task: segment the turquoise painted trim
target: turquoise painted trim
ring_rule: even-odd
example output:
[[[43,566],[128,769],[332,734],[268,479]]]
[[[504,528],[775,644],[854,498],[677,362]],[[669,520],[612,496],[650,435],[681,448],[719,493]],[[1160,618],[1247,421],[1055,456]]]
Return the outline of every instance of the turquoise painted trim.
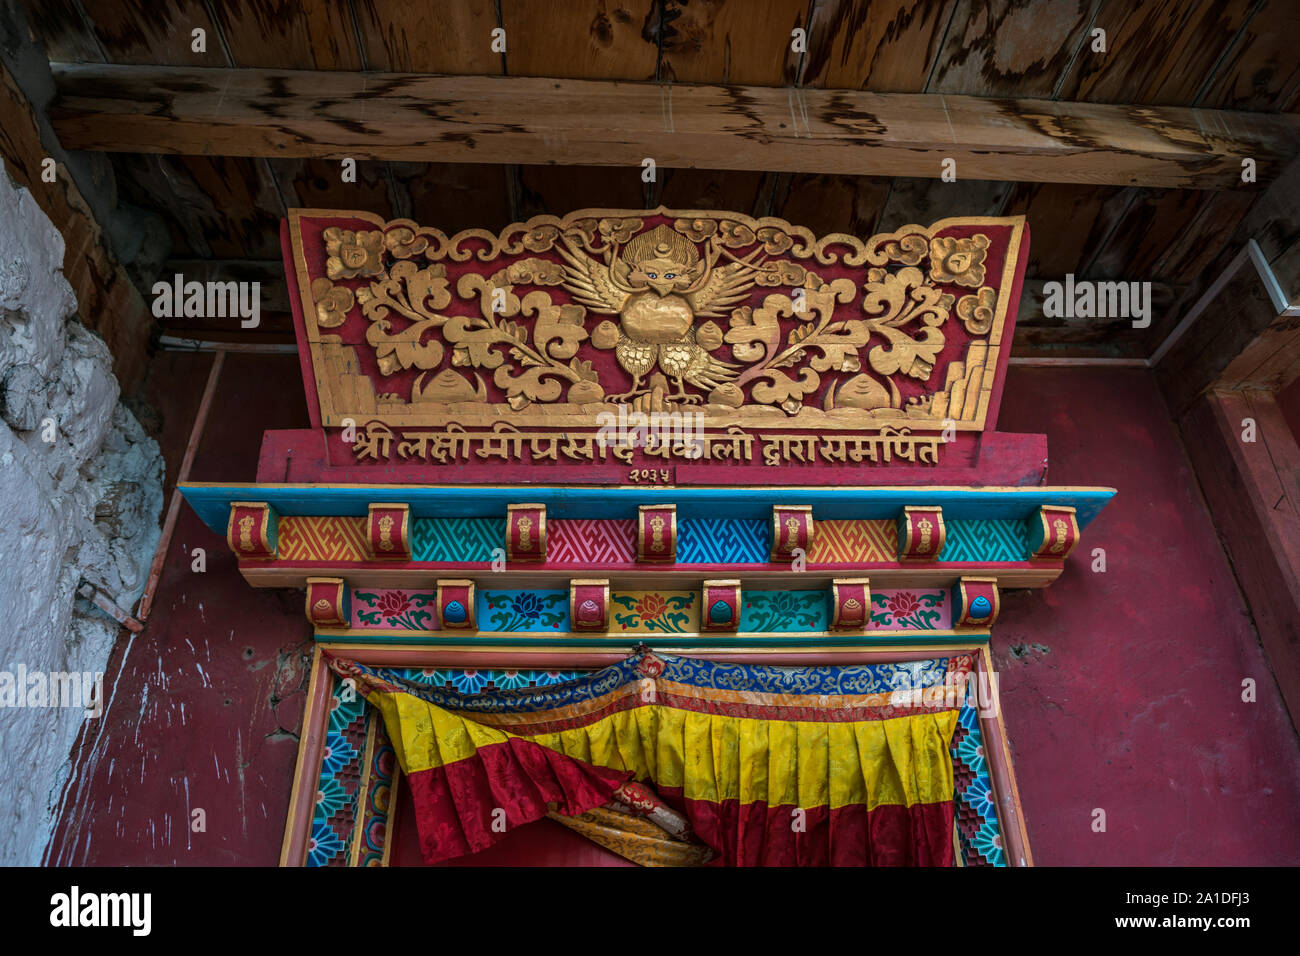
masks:
[[[989,632],[937,635],[932,631],[914,631],[880,636],[811,637],[767,636],[760,634],[687,636],[670,633],[662,635],[643,633],[625,635],[582,637],[571,635],[552,635],[545,638],[526,636],[526,632],[502,633],[500,637],[410,635],[370,635],[360,633],[343,636],[314,634],[314,639],[322,644],[393,645],[416,645],[430,647],[465,645],[486,647],[525,646],[531,651],[568,647],[630,648],[642,644],[652,647],[779,647],[826,648],[853,646],[944,646],[989,643]]]
[[[1115,494],[1113,488],[1036,488],[984,489],[907,487],[839,488],[774,487],[674,488],[634,487],[582,488],[529,486],[489,487],[370,486],[343,486],[267,484],[208,485],[188,483],[179,486],[183,496],[210,529],[225,536],[231,501],[268,501],[280,515],[296,516],[334,514],[364,516],[371,501],[410,503],[413,517],[500,517],[508,505],[524,500],[546,504],[549,518],[636,518],[638,505],[676,503],[680,519],[731,519],[770,520],[771,508],[776,503],[809,504],[816,519],[894,519],[905,505],[943,507],[946,519],[1026,519],[1042,505],[1075,506],[1080,527],[1086,527]]]
[[[677,564],[723,564],[766,563],[770,560],[771,546],[770,515],[767,520],[722,518],[689,518],[679,521]]]
[[[495,517],[473,518],[449,518],[435,519],[416,517],[412,519],[411,540],[412,561],[427,563],[491,562],[495,551],[500,550],[504,559],[506,520],[503,514]]]
[[[949,519],[945,516],[946,538],[944,548],[937,557],[940,562],[1018,562],[1028,560],[1030,552],[1028,522],[1024,520],[1003,520]]]

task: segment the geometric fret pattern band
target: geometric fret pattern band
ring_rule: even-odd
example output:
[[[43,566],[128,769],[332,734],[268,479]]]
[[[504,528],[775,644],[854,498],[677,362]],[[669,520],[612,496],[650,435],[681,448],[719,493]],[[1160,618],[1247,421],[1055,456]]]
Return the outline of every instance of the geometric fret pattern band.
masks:
[[[768,564],[771,557],[771,520],[688,518],[679,520],[677,564],[726,565]],[[631,519],[548,519],[546,566],[635,565],[636,522]],[[280,516],[278,561],[286,564],[364,562],[371,559],[366,546],[366,518],[343,516]],[[505,517],[493,518],[411,518],[411,560],[416,562],[490,564],[497,549],[504,551]],[[810,566],[896,564],[898,552],[897,522],[886,519],[817,520],[815,537],[806,559]],[[1024,520],[984,520],[946,519],[946,544],[937,559],[940,563],[1023,562],[1029,559],[1030,549],[1028,523]]]

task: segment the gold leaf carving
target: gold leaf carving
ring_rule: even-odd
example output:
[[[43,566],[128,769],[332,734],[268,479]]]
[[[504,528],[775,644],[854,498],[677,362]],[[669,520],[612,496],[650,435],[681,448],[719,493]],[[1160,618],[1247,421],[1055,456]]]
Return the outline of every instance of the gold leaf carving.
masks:
[[[872,377],[864,373],[850,378],[828,392],[825,407],[828,411],[835,408],[848,408],[866,410],[891,407],[891,396],[889,391]]]
[[[384,233],[384,245],[394,257],[400,259],[408,259],[425,252],[429,245],[428,237],[416,234],[414,230],[408,226],[397,226]]]
[[[616,345],[619,335],[618,325],[608,320],[604,320],[596,327],[591,336],[591,342],[597,349],[611,349]]]
[[[780,329],[777,308],[765,306],[775,298],[784,299],[787,306],[786,315],[792,314],[788,298],[769,296],[764,299],[765,307],[755,310],[748,306],[734,310],[729,320],[730,329],[723,339],[732,346],[732,355],[742,362],[756,361],[775,351],[780,341]]]
[[[964,296],[957,300],[955,312],[963,322],[968,332],[973,335],[985,335],[990,331],[995,317],[997,300],[997,291],[989,287],[981,287],[977,293]]]
[[[382,376],[416,368],[422,374],[383,385],[353,356],[326,375],[320,394],[327,421],[377,400],[396,421],[434,417],[474,424],[473,413],[432,411],[435,406],[507,403],[516,410],[562,402],[562,407],[532,409],[518,420],[572,426],[619,404],[664,411],[678,404],[698,404],[710,426],[783,422],[796,417],[800,426],[843,428],[867,418],[875,423],[951,417],[963,422],[982,422],[986,400],[980,381],[1004,345],[981,339],[1000,327],[1022,227],[1019,219],[995,220],[1001,272],[984,284],[991,241],[983,232],[958,237],[945,233],[981,220],[947,220],[932,227],[912,225],[865,240],[842,234],[821,236],[778,219],[664,210],[651,211],[584,210],[566,217],[540,216],[495,233],[471,228],[451,236],[404,219],[383,223],[361,212],[348,218],[375,223],[375,229],[324,228],[325,268],[305,265],[296,232],[299,284],[312,330],[343,328],[354,307],[366,318],[365,341]],[[972,339],[945,355],[947,321],[955,316]],[[943,287],[972,290],[958,298]],[[400,406],[422,407],[407,418]],[[345,336],[349,352],[360,344]]]
[[[930,241],[930,277],[932,281],[943,283],[950,282],[970,287],[978,287],[983,283],[985,274],[984,263],[989,245],[989,238],[981,233],[967,237],[936,237]]]
[[[486,384],[478,373],[474,377],[478,386],[473,385],[462,375],[450,369],[445,369],[430,379],[426,385],[423,381],[423,375],[417,378],[412,391],[412,401],[449,403],[454,402],[487,402]]]
[[[759,381],[752,389],[752,394],[755,400],[762,403],[779,405],[787,414],[793,416],[803,408],[803,397],[817,390],[821,382],[819,374],[810,368],[804,368],[798,380],[781,371],[769,370],[762,373],[759,377],[767,381]]]
[[[871,330],[887,339],[889,346],[877,346],[869,352],[870,365],[876,372],[887,376],[899,372],[924,381],[929,378],[938,354],[944,346],[944,335],[939,327],[947,320],[953,297],[925,284],[921,270],[907,266],[895,274],[876,267],[870,270],[861,308],[870,316],[866,322]],[[905,328],[918,322],[919,339],[908,333]]]
[[[723,333],[717,324],[712,321],[707,321],[696,330],[696,341],[699,346],[709,351],[719,348],[723,343]]]
[[[323,232],[327,254],[326,273],[329,279],[351,278],[357,276],[379,275],[383,272],[382,255],[384,244],[384,234],[378,231],[364,231],[359,233],[331,226]]]
[[[352,291],[346,287],[334,285],[327,277],[314,280],[311,286],[312,297],[315,303],[317,324],[322,328],[336,328],[344,323],[348,313],[355,304],[355,297]]]

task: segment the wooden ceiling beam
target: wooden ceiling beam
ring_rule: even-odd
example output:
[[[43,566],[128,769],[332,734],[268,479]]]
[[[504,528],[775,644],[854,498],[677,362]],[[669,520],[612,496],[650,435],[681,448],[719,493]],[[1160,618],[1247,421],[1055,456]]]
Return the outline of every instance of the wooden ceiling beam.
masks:
[[[431,162],[604,165],[639,169],[645,157],[664,167],[942,178],[942,160],[953,159],[960,179],[1224,189],[1242,188],[1242,160],[1254,159],[1258,182],[1266,182],[1300,151],[1300,116],[961,96],[742,86],[674,85],[525,77],[457,76],[79,64],[54,64],[59,93],[50,118],[65,148],[101,151],[259,157],[319,157]]]

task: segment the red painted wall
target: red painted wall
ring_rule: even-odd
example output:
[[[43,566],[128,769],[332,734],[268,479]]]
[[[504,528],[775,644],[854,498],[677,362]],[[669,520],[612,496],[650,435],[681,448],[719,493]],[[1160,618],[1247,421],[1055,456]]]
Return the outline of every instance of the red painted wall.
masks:
[[[1229,865],[1300,863],[1300,747],[1174,426],[1147,372],[1012,368],[999,427],[1006,431],[1045,431],[1049,439],[1049,484],[1091,484],[1115,486],[1119,493],[1085,533],[1063,576],[1048,589],[1007,594],[994,634],[994,655],[1032,851],[1038,864]],[[1093,548],[1106,549],[1106,573],[1090,571]],[[1256,681],[1257,702],[1241,701],[1243,678]],[[1106,832],[1091,831],[1096,808],[1106,812]]]
[[[1032,848],[1038,864],[1275,864],[1300,862],[1300,749],[1163,401],[1143,370],[1011,369],[999,429],[1048,433],[1052,484],[1112,485],[1120,493],[1088,531],[1062,578],[1048,590],[1007,593],[993,645]],[[278,860],[302,709],[309,635],[298,592],[254,591],[239,576],[221,538],[207,531],[185,507],[147,630],[119,646],[105,682],[112,690],[108,711],[79,744],[50,856],[51,862],[77,864],[274,864]],[[249,480],[254,476],[262,429],[307,426],[296,357],[230,357],[192,480]],[[178,463],[210,358],[163,355],[150,381],[169,463]],[[190,572],[190,549],[208,548],[207,573]],[[1088,550],[1106,548],[1107,572],[1092,574]],[[195,833],[186,825],[194,808],[206,810],[207,832]],[[1241,702],[1241,680],[1256,679],[1258,702]],[[1106,833],[1092,832],[1094,808],[1106,810]]]

